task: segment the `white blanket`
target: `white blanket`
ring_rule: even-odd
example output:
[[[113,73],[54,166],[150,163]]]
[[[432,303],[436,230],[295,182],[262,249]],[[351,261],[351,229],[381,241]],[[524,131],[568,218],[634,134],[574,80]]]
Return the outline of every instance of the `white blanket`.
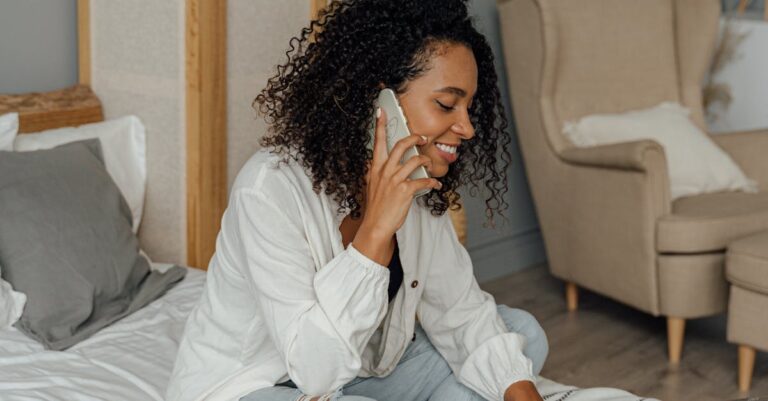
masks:
[[[63,352],[44,350],[42,346],[13,328],[0,331],[0,397],[3,401],[62,400],[94,401],[98,400],[121,401],[153,400],[162,401],[186,318],[200,295],[205,278],[205,272],[190,268],[185,279],[162,297],[135,313],[104,329],[92,337]],[[636,401],[641,399],[623,391],[612,389],[577,389],[540,378],[537,384],[546,401]]]

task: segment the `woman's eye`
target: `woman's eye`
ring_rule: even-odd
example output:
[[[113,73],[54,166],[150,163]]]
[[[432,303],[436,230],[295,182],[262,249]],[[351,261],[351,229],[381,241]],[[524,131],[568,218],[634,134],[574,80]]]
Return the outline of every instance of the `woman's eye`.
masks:
[[[436,101],[436,102],[443,110],[448,111],[452,111],[454,108],[454,106],[450,106],[446,105],[441,102],[437,100]]]

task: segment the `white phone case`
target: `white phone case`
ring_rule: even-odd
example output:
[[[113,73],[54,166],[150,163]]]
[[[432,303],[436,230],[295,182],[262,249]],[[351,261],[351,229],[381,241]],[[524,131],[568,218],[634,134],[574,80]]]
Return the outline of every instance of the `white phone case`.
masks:
[[[386,126],[387,140],[387,150],[389,154],[397,141],[411,135],[410,131],[407,125],[407,120],[400,106],[395,94],[391,89],[385,88],[380,93],[374,105],[374,114],[377,107],[381,107],[386,114],[387,120]],[[424,166],[420,165],[409,174],[409,179],[414,180],[430,177]],[[404,163],[411,158],[419,155],[418,149],[414,145],[404,152],[401,164]],[[375,115],[373,116],[370,131],[370,136],[368,144],[368,148],[372,150],[375,136]],[[428,193],[432,190],[428,188],[417,192],[414,196],[421,196]]]

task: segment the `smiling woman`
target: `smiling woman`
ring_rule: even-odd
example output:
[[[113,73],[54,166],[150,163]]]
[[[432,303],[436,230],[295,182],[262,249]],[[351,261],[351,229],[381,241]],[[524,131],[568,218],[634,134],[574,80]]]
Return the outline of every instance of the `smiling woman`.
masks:
[[[491,49],[468,15],[467,0],[336,0],[289,42],[288,57],[254,101],[270,126],[262,146],[240,170],[231,191],[202,298],[190,315],[165,399],[262,401],[329,400],[542,400],[532,382],[544,364],[548,348],[544,332],[531,314],[499,305],[478,287],[468,252],[460,243],[446,211],[458,203],[457,187],[465,184],[476,191],[483,184],[490,195],[486,202],[489,218],[504,209],[510,139],[503,114]],[[388,151],[386,111],[374,109],[374,101],[384,87],[395,91],[411,131]],[[429,178],[407,179],[419,165],[428,168]],[[418,146],[421,154],[401,162],[407,148]],[[368,149],[371,121],[376,129],[373,150]],[[432,192],[414,199],[414,194],[426,188]]]

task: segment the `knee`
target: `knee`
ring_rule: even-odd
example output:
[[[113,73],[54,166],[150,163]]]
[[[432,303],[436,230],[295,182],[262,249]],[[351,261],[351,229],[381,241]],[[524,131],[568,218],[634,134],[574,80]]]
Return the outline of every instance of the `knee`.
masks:
[[[547,337],[544,330],[534,316],[528,312],[520,309],[511,308],[505,305],[497,305],[498,311],[508,330],[514,332],[522,334],[526,339],[526,345],[524,350],[524,354],[533,361],[533,366],[534,374],[538,375],[543,366],[549,350]]]
[[[547,341],[545,332],[535,317],[528,312],[520,309],[511,308],[506,305],[497,305],[498,311],[508,330],[523,334],[528,342],[534,342],[538,341],[546,343]]]

